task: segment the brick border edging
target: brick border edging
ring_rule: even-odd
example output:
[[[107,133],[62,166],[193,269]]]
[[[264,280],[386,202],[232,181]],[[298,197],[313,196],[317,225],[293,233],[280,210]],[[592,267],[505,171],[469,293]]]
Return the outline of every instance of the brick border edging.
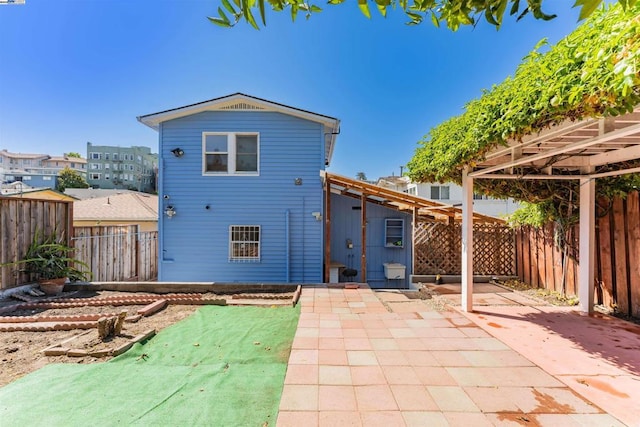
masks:
[[[93,357],[98,358],[110,356],[117,356],[129,350],[135,344],[146,340],[156,335],[156,329],[150,329],[143,333],[139,334],[127,342],[117,347],[108,349],[93,351],[89,351],[64,347],[64,345],[86,334],[87,332],[75,336],[54,345],[46,348],[41,351],[45,356],[55,356],[82,357],[90,356]]]

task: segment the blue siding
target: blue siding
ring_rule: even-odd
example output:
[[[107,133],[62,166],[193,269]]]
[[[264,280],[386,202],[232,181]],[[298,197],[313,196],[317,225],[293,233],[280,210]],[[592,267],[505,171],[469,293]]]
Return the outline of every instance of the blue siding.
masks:
[[[411,238],[412,234],[411,228],[412,220],[411,215],[370,203],[367,203],[367,271],[366,278],[371,287],[406,287],[408,283],[408,278],[412,268]],[[331,194],[331,260],[339,262],[348,267],[358,270],[358,275],[354,280],[361,280],[361,210],[353,210],[360,207],[360,200],[345,196]],[[404,219],[404,238],[405,246],[401,248],[388,248],[384,246],[385,218],[399,218]],[[386,281],[384,274],[383,263],[398,263],[406,265],[406,275],[405,280],[396,280]],[[348,238],[353,242],[353,249],[348,249],[346,241]]]
[[[27,174],[23,175],[19,174],[13,174],[16,178],[20,176],[22,177],[22,181],[23,183],[35,188],[48,188],[55,189],[57,185],[57,175],[48,175]],[[12,174],[11,172],[6,174]]]
[[[176,214],[171,220],[161,213],[160,228],[161,249],[159,279],[163,281],[274,282],[286,282],[288,269],[290,281],[311,283],[322,281],[322,221],[316,221],[311,212],[322,212],[323,194],[319,171],[324,168],[324,137],[321,124],[274,112],[246,112],[220,111],[200,113],[162,123],[160,131],[160,209],[162,213],[168,205],[174,206]],[[258,132],[260,136],[260,176],[202,176],[202,132]],[[241,263],[229,261],[229,225],[261,225],[261,261]],[[176,158],[169,152],[178,146],[185,151],[184,157]],[[289,217],[289,260],[287,260],[286,224],[287,210]],[[302,185],[294,185],[295,178],[302,178]]]

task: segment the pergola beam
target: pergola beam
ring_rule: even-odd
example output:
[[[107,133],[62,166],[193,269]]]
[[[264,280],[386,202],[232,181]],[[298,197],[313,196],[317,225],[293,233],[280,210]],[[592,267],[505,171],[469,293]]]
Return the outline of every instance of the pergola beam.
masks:
[[[608,141],[640,132],[640,123],[616,130],[581,141],[564,145],[564,146],[542,152],[538,154],[527,156],[498,165],[478,170],[469,174],[471,177],[475,177],[508,168],[527,164],[535,161],[544,159],[559,155],[566,154],[577,150],[584,149],[602,142]]]

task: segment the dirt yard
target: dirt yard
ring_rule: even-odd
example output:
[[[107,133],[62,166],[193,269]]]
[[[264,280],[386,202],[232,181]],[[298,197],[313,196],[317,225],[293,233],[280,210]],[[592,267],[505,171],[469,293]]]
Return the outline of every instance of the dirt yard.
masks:
[[[121,334],[104,342],[99,339],[97,329],[77,329],[65,331],[28,332],[20,331],[0,332],[0,387],[18,379],[23,376],[50,363],[101,363],[113,358],[109,356],[98,358],[90,356],[80,357],[58,356],[45,356],[41,351],[76,336],[68,345],[73,348],[95,351],[103,349],[116,348],[128,342],[134,337],[151,329],[159,331],[187,317],[199,308],[199,305],[186,305],[170,304],[162,310],[152,315],[142,318],[135,323],[124,322]],[[126,310],[128,315],[135,315],[144,305],[108,306],[89,306],[59,309],[14,311],[0,315],[0,323],[9,316],[26,316],[95,314],[116,313]],[[121,295],[124,293],[112,292],[100,292],[98,297]],[[19,303],[19,300],[1,301],[0,307]]]

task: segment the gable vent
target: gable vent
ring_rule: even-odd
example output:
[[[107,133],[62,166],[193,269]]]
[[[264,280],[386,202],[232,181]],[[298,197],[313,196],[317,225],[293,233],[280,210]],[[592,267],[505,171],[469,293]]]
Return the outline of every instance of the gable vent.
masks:
[[[246,103],[242,102],[234,104],[232,104],[220,107],[221,110],[264,110],[264,108]]]

